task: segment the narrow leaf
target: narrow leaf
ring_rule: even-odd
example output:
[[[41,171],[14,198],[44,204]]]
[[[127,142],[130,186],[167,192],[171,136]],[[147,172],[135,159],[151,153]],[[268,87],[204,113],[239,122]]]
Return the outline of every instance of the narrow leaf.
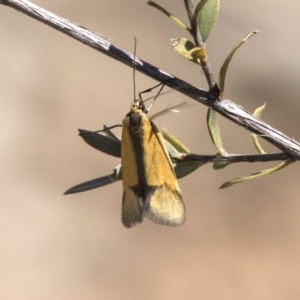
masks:
[[[219,120],[218,113],[212,109],[210,108],[209,107],[207,114],[207,125],[210,136],[213,143],[220,155],[225,156],[227,155],[227,153],[224,148],[222,142],[219,124]]]
[[[206,164],[206,162],[202,162],[193,161],[189,162],[177,163],[174,168],[176,175],[177,179],[183,178],[184,177],[192,173],[198,169],[200,167]]]
[[[273,168],[268,169],[254,173],[250,175],[244,176],[242,176],[231,181],[225,183],[221,185],[220,189],[222,189],[231,186],[235,184],[244,182],[245,181],[254,179],[262,177],[270,174],[280,170],[295,162],[296,161],[291,159],[284,162]]]
[[[100,187],[107,185],[116,181],[114,179],[113,181],[109,175],[107,176],[105,176],[91,180],[90,180],[74,186],[68,189],[64,194],[64,195],[78,193],[86,191]]]
[[[217,154],[222,155],[220,156],[225,156],[229,153],[224,149],[222,142],[219,124],[219,114],[215,111],[213,109],[209,108],[207,114],[207,125],[210,136],[212,141],[214,145],[217,149]],[[218,161],[213,163],[213,169],[216,170],[222,169],[232,163],[230,162],[222,161]]]
[[[86,191],[104,186],[117,181],[121,180],[121,165],[118,165],[118,166],[114,168],[113,172],[109,175],[87,181],[74,186],[68,189],[64,194],[64,195],[78,193]]]
[[[120,141],[103,135],[96,132],[91,131],[82,129],[79,129],[79,134],[84,141],[89,145],[94,148],[104,153],[117,157],[121,158],[121,143]]]
[[[161,132],[164,139],[172,145],[176,150],[177,151],[181,153],[189,154],[190,152],[188,148],[184,146],[181,142],[172,135],[166,131],[164,130],[161,131]]]
[[[243,44],[251,37],[259,32],[259,30],[254,30],[249,33],[242,39],[236,44],[227,57],[222,66],[219,75],[219,81],[220,93],[220,97],[221,99],[224,95],[225,82],[226,74],[229,64],[233,56],[239,47]]]
[[[183,153],[185,154],[189,154],[190,153],[189,149],[184,146],[181,142],[172,135],[166,131],[162,129],[162,135],[165,141],[166,146],[171,159],[176,157],[181,158]],[[184,177],[190,174],[195,171],[200,167],[206,164],[206,162],[192,161],[194,162],[182,162],[175,164],[174,168],[176,175],[177,179],[183,178]]]
[[[260,118],[262,113],[266,106],[266,103],[264,103],[264,104],[256,109],[253,114],[256,118]]]
[[[259,142],[258,137],[257,135],[253,133],[252,136],[252,140],[253,138],[254,145],[257,151],[262,154],[266,154],[266,153],[263,149]],[[255,117],[260,118],[261,115],[263,111],[266,106],[266,102],[265,104],[255,110],[253,114]]]
[[[159,5],[153,1],[148,1],[147,4],[157,9],[163,13],[171,19],[175,24],[184,29],[190,32],[191,31],[189,27],[184,24],[184,23],[174,16],[169,12]]]

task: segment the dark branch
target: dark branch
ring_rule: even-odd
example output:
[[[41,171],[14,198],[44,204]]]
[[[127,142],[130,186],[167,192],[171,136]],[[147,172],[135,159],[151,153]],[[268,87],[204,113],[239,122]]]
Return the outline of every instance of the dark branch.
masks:
[[[106,39],[90,31],[84,27],[62,18],[39,7],[25,0],[0,0],[0,4],[13,8],[68,35],[89,46],[133,68],[135,64],[138,71],[166,85],[199,102],[213,109],[228,119],[252,132],[257,134],[280,149],[288,155],[300,160],[300,144],[293,139],[288,137],[279,131],[273,128],[264,122],[256,118],[251,114],[239,106],[227,99],[220,101],[210,101],[209,96],[207,91],[195,87],[171,75],[148,63],[137,58],[133,61],[135,56],[113,45]]]
[[[182,159],[174,159],[176,163],[192,161],[209,162],[229,162],[233,163],[242,162],[246,162],[250,163],[257,162],[282,161],[284,161],[289,159],[289,158],[287,154],[283,153],[277,153],[273,154],[228,154],[227,156],[213,155],[208,155],[188,154],[183,156]]]

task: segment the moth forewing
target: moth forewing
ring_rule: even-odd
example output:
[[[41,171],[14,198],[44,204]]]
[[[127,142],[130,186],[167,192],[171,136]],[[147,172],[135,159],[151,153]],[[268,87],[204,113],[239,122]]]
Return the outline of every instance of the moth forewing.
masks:
[[[172,226],[180,226],[185,220],[185,210],[177,180],[172,164],[162,137],[153,122],[149,120],[146,113],[140,108],[144,106],[140,100],[136,100],[133,104],[128,114],[123,121],[122,141],[121,152],[123,187],[122,218],[123,223],[126,227],[130,227],[142,221],[144,215],[156,223]]]
[[[145,154],[144,159],[147,184],[150,188],[146,193],[143,214],[154,222],[164,225],[175,226],[181,226],[185,220],[185,209],[177,179],[168,153],[162,136],[154,123],[145,116],[147,124],[144,136]]]
[[[124,226],[128,228],[132,227],[138,223],[142,222],[142,208],[132,187],[138,186],[139,182],[136,152],[134,150],[133,144],[131,140],[129,125],[129,118],[130,117],[126,116],[123,121],[122,137],[121,141],[121,154],[122,176],[123,191],[122,206],[122,221]]]
[[[142,214],[142,207],[137,199],[136,194],[135,196],[134,191],[127,186],[127,187],[123,185],[123,189],[122,210],[122,222],[125,227],[130,228],[135,225],[142,222],[143,221]]]

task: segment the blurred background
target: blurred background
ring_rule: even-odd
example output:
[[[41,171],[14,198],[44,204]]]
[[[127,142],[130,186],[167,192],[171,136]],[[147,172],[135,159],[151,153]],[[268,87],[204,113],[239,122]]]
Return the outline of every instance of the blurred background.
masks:
[[[279,163],[236,164],[217,172],[208,164],[179,182],[185,200],[187,219],[181,228],[162,227],[146,220],[140,225],[128,230],[121,225],[121,200],[122,188],[120,182],[98,189],[75,195],[63,196],[65,190],[78,183],[108,174],[121,161],[97,151],[85,144],[77,134],[77,129],[100,130],[102,126],[120,123],[128,111],[133,99],[132,69],[8,7],[0,6],[1,65],[0,80],[0,142],[1,146],[0,167],[1,188],[0,201],[0,299],[73,299],[146,299],[244,299],[300,299],[300,239],[299,164],[294,164],[280,172],[219,191],[220,184],[234,178],[274,166]],[[279,130],[299,141],[300,113],[299,84],[300,66],[298,55],[300,49],[299,30],[299,1],[286,0],[283,5],[270,0],[228,0],[221,2],[220,16],[207,43],[209,58],[216,76],[224,60],[234,44],[250,30],[261,29],[260,33],[248,41],[234,56],[227,75],[225,96],[250,111],[267,102],[262,119]],[[112,43],[130,52],[134,49],[134,36],[138,39],[137,56],[169,73],[204,89],[208,87],[199,67],[185,60],[172,51],[170,39],[188,35],[158,11],[146,5],[146,1],[70,0],[35,0],[37,5],[112,39]],[[210,154],[216,153],[206,129],[206,108],[174,91],[158,99],[152,108],[150,115],[172,105],[187,101],[188,105],[177,114],[168,114],[154,121],[159,128],[165,128],[187,146],[193,153]],[[222,138],[226,149],[234,153],[255,153],[250,133],[221,117]],[[159,0],[160,4],[187,23],[183,1]],[[157,83],[141,74],[136,75],[137,90],[142,91]],[[267,152],[279,152],[274,147],[262,142]]]

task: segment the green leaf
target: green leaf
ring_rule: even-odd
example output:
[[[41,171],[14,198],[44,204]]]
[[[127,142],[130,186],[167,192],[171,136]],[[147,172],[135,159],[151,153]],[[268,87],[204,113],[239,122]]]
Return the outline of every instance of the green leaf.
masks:
[[[174,16],[169,12],[159,5],[153,1],[148,1],[147,4],[157,9],[169,17],[175,24],[184,29],[190,32],[191,32],[190,28],[184,24],[184,23]]]
[[[217,149],[217,154],[218,154],[222,156],[226,156],[228,154],[226,150],[224,148],[222,142],[219,124],[219,114],[215,111],[213,109],[209,108],[207,114],[207,125],[210,136],[212,141],[214,145]],[[216,170],[222,169],[232,163],[229,160],[228,162],[224,161],[218,161],[213,163],[213,169]]]
[[[82,129],[79,129],[79,134],[84,141],[89,145],[94,148],[104,153],[117,157],[121,158],[121,141],[117,139],[100,134],[96,132],[91,131]]]
[[[219,124],[219,117],[218,113],[211,108],[209,108],[207,114],[207,125],[210,136],[213,143],[217,150],[220,155],[225,156],[227,155],[227,153],[223,146],[221,136]]]
[[[253,133],[252,136],[252,140],[253,138],[254,145],[257,151],[262,154],[266,154],[266,153],[263,149],[259,142],[258,137],[257,135]],[[266,102],[265,104],[255,110],[253,114],[255,117],[260,118],[261,115],[263,111],[266,106]]]
[[[105,176],[91,180],[81,183],[70,188],[64,193],[64,195],[71,194],[79,193],[107,185],[116,181],[112,180],[110,176],[108,175],[109,176]]]
[[[166,146],[169,154],[171,158],[177,158],[175,157],[181,158],[183,153],[185,154],[189,154],[190,153],[189,149],[184,146],[181,142],[172,135],[166,131],[162,129],[162,135],[165,141]],[[182,162],[175,164],[174,168],[176,175],[177,179],[183,178],[184,177],[190,174],[196,170],[200,167],[206,164],[206,162],[202,162],[193,161],[189,162]]]
[[[259,32],[259,30],[254,30],[249,33],[242,39],[239,41],[238,42],[231,51],[224,62],[220,70],[219,77],[220,96],[221,99],[224,95],[225,83],[226,73],[230,62],[233,56],[239,47],[243,44],[251,37]]]
[[[78,193],[86,191],[104,186],[122,179],[121,178],[121,167],[119,164],[113,171],[110,175],[108,175],[98,178],[81,183],[70,188],[64,193],[64,195]]]
[[[188,154],[190,153],[189,149],[184,146],[181,142],[172,135],[166,131],[164,130],[162,130],[161,133],[164,139],[169,143],[175,148],[177,152],[182,153]]]
[[[197,57],[191,55],[191,51],[196,48],[197,48],[194,44],[187,39],[185,38],[177,38],[171,40],[174,51],[181,55],[187,59],[197,64],[199,64],[201,65],[200,59]]]
[[[266,103],[264,103],[264,104],[256,109],[253,114],[256,118],[260,118],[262,113],[266,106]]]
[[[198,169],[200,167],[206,164],[206,162],[202,162],[193,161],[189,162],[177,163],[174,168],[176,175],[177,179],[183,178],[184,177],[192,173]]]
[[[268,169],[254,173],[250,175],[244,176],[242,176],[231,181],[225,183],[221,185],[220,189],[222,189],[231,186],[235,184],[244,182],[245,181],[254,179],[262,177],[270,174],[280,170],[295,162],[297,160],[293,160],[291,159],[284,162],[273,168]]]
[[[197,21],[202,40],[205,43],[217,19],[219,11],[220,5],[220,1],[218,0],[203,0],[198,3],[198,4],[195,9],[195,10],[193,18]]]

